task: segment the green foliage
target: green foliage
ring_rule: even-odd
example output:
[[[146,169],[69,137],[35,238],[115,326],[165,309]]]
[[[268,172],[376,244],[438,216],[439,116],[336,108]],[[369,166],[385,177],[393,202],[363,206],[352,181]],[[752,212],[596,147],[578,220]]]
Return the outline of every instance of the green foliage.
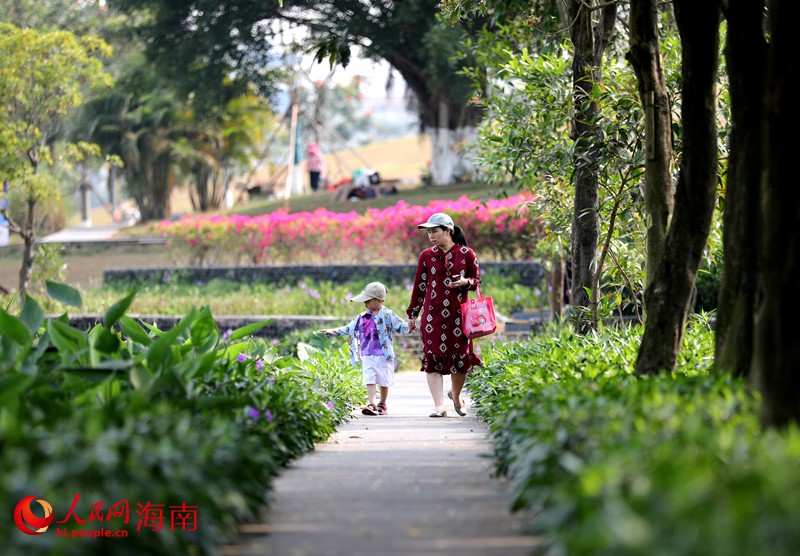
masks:
[[[132,554],[214,553],[219,545],[236,534],[236,523],[256,516],[266,503],[272,478],[280,467],[326,438],[349,417],[356,400],[360,400],[360,375],[348,365],[313,350],[305,350],[303,360],[282,356],[264,342],[249,336],[258,326],[220,335],[208,308],[193,309],[171,330],[163,331],[125,316],[136,294],[132,292],[106,310],[102,323],[85,332],[68,326],[65,316],[47,318],[37,301],[28,296],[24,310],[16,316],[0,309],[0,465],[5,470],[0,481],[0,498],[15,502],[33,493],[52,503],[57,520],[65,517],[77,493],[76,515],[86,521],[93,503],[127,500],[132,508],[130,524],[109,521],[104,527],[129,530],[124,549]],[[96,540],[89,545],[55,536],[55,529],[31,538],[10,526],[0,530],[4,554],[16,555],[42,551],[54,555],[118,553],[118,539]],[[198,532],[136,530],[136,503],[198,506]],[[80,306],[80,293],[64,284],[48,283],[48,292],[63,302]],[[80,525],[73,520],[64,526],[76,529],[97,529],[96,520]]]
[[[363,309],[363,304],[348,301],[370,281],[382,281],[391,288],[385,305],[402,316],[408,304],[411,285],[411,277],[386,276],[376,272],[367,272],[361,280],[336,283],[329,281],[304,280],[295,285],[256,282],[245,284],[228,280],[213,280],[206,283],[187,283],[181,279],[180,273],[170,275],[165,283],[140,283],[138,293],[130,309],[131,313],[145,314],[183,315],[201,300],[208,305],[215,315],[301,315],[346,317],[354,315]],[[488,273],[483,276],[482,292],[492,295],[497,310],[508,315],[524,309],[542,310],[547,307],[546,287],[531,289],[520,284],[518,274],[503,275]],[[101,313],[118,295],[120,283],[83,291],[85,312],[92,314]],[[63,305],[47,304],[49,309],[55,311],[62,310]]]
[[[741,556],[764,553],[792,555],[800,538],[792,520],[800,510],[797,474],[786,473],[800,453],[800,434],[795,428],[783,434],[761,431],[758,418],[760,399],[745,382],[710,372],[713,355],[713,333],[702,319],[695,319],[688,328],[675,375],[637,377],[631,374],[641,333],[640,328],[609,329],[582,337],[564,329],[523,344],[495,345],[483,351],[486,366],[473,374],[468,386],[480,416],[490,424],[498,473],[511,476],[517,497],[515,507],[533,510],[535,530],[547,537],[546,554],[684,555]]]

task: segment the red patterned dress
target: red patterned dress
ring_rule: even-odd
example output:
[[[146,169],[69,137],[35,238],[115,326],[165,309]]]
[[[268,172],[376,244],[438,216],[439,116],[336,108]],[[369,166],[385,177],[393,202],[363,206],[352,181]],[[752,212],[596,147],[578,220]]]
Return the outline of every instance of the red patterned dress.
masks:
[[[412,320],[422,313],[420,328],[423,344],[423,353],[421,371],[446,375],[457,373],[469,373],[474,365],[482,365],[481,358],[474,353],[472,342],[463,333],[461,322],[461,304],[467,300],[468,292],[475,290],[480,283],[480,273],[476,255],[470,247],[454,244],[446,254],[437,245],[424,250],[420,255],[407,315]],[[451,277],[458,275],[470,279],[470,286],[458,288],[449,286]]]

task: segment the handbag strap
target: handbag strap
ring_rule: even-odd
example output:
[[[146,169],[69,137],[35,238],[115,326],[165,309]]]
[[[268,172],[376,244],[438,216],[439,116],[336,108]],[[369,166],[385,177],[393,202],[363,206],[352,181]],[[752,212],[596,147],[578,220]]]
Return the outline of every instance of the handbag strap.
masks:
[[[466,302],[473,301],[482,297],[481,291],[480,289],[480,285],[478,285],[476,289],[477,297],[471,299],[469,295],[469,291],[465,292],[467,293]]]

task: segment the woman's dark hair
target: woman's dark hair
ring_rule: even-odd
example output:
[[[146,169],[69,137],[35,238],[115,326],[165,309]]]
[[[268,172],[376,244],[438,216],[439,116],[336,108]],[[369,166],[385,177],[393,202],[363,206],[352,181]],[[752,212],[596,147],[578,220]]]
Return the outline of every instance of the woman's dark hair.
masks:
[[[462,229],[458,226],[454,226],[454,230],[452,230],[450,234],[453,241],[457,244],[465,246],[468,246],[467,240]]]

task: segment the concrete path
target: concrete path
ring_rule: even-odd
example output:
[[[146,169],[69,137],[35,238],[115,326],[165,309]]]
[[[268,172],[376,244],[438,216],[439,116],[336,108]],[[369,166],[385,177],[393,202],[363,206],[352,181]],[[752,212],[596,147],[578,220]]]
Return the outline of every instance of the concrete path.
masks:
[[[107,241],[115,236],[117,232],[125,227],[123,224],[111,224],[102,226],[81,227],[83,226],[65,228],[40,239],[40,243],[67,243],[98,242]]]
[[[538,539],[525,533],[525,518],[509,511],[512,498],[507,481],[493,478],[487,429],[468,409],[468,417],[459,417],[449,405],[447,418],[429,418],[433,408],[423,372],[398,372],[387,403],[388,416],[358,416],[327,441],[283,471],[275,481],[272,504],[262,522],[244,526],[238,544],[222,547],[222,555],[305,556],[527,556],[540,544]]]

